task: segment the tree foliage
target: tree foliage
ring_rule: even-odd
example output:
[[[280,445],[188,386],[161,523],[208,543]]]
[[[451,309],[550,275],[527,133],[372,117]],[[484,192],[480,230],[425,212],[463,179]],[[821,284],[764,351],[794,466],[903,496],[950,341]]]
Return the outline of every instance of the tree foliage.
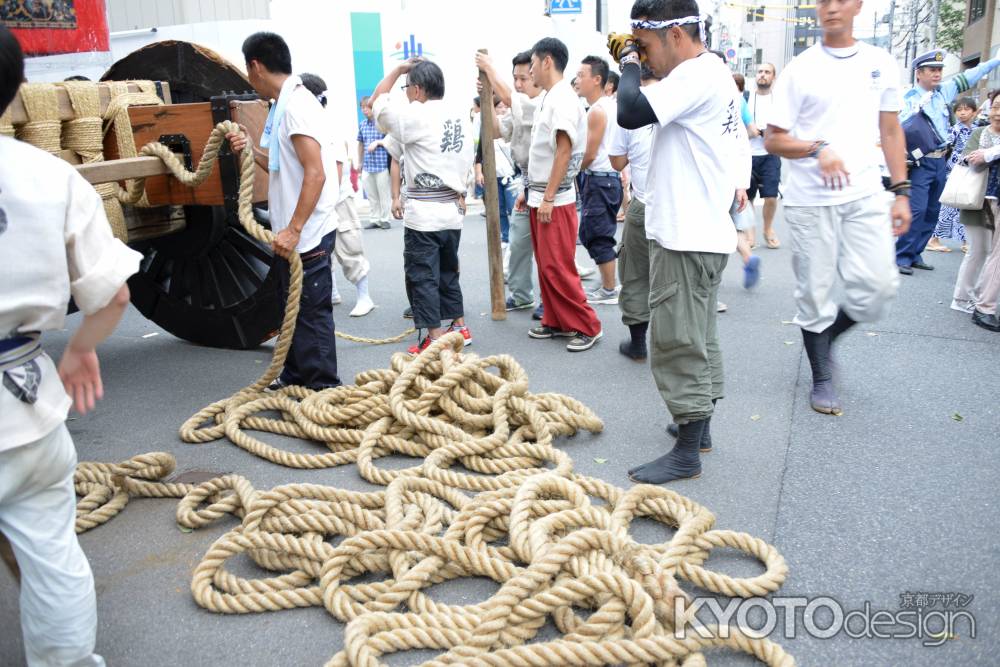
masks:
[[[965,21],[965,4],[960,0],[941,0],[939,8],[937,42],[937,47],[960,56],[962,51]]]

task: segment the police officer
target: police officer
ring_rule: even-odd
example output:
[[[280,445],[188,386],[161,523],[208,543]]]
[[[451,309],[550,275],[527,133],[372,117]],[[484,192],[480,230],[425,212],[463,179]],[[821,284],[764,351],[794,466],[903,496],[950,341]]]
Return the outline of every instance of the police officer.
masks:
[[[954,76],[942,84],[941,79],[944,62],[944,51],[934,49],[915,58],[912,65],[915,70],[916,84],[904,94],[900,120],[906,130],[910,119],[922,110],[930,121],[938,138],[938,145],[924,155],[907,155],[913,164],[910,173],[912,184],[910,203],[912,219],[910,230],[896,241],[896,260],[901,274],[912,275],[914,269],[933,270],[933,266],[924,262],[921,255],[936,226],[940,209],[940,197],[947,177],[945,139],[948,135],[949,117],[949,104],[960,94],[972,88],[983,78],[1000,65],[1000,56]]]

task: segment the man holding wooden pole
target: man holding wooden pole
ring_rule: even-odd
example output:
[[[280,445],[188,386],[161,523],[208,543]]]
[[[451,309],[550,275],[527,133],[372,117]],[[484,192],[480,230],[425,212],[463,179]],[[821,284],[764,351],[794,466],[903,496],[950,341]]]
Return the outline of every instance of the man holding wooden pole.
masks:
[[[527,180],[529,155],[534,116],[538,105],[542,98],[540,88],[536,86],[530,76],[531,54],[530,50],[518,54],[512,59],[513,90],[498,76],[489,55],[479,53],[476,57],[477,65],[486,75],[495,94],[511,111],[499,120],[501,136],[510,143],[512,156],[525,181]],[[507,311],[529,309],[534,305],[533,282],[534,267],[530,219],[528,211],[526,187],[522,187],[510,217],[509,244],[509,259],[507,283],[510,293],[505,305]],[[534,319],[541,319],[540,312]]]

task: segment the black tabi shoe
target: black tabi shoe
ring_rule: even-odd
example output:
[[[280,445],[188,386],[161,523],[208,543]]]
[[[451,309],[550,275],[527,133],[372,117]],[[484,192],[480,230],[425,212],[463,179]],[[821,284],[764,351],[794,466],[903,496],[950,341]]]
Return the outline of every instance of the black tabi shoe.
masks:
[[[910,266],[899,265],[898,268],[899,273],[903,275],[913,275],[914,271],[912,267]]]
[[[802,331],[804,344],[812,371],[812,389],[810,393],[810,401],[812,409],[823,414],[842,415],[842,406],[835,390],[832,378],[832,365],[830,355],[830,339],[832,326],[820,333],[810,332],[804,329]]]
[[[699,448],[700,453],[707,453],[712,451],[713,447],[712,439],[710,430],[711,422],[711,416],[705,420],[705,426]],[[667,434],[674,438],[678,438],[679,430],[677,423],[672,422],[667,425],[666,430]],[[717,403],[718,399],[712,399],[713,407]]]
[[[930,271],[934,270],[934,266],[926,263],[922,261],[916,261],[912,263],[911,268],[916,269]]]
[[[699,447],[708,420],[698,420],[679,426],[677,441],[672,450],[660,458],[632,469],[628,473],[630,480],[639,483],[659,484],[682,479],[694,479],[700,476],[701,470]]]
[[[638,345],[631,340],[624,340],[620,342],[618,349],[620,353],[625,356],[636,361],[642,361],[646,360],[648,353],[645,343]]]
[[[1000,318],[995,314],[989,314],[983,313],[977,309],[974,309],[972,316],[972,322],[978,326],[994,332],[1000,332]]]
[[[649,323],[644,321],[643,323],[628,325],[630,333],[630,339],[626,341],[622,341],[619,346],[620,353],[634,360],[641,361],[646,359],[648,355],[646,340],[646,335]]]

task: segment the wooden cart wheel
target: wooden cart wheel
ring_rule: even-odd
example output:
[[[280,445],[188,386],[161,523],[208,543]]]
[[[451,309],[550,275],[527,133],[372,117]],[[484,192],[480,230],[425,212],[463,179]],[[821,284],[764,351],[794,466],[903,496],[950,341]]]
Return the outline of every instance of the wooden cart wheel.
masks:
[[[133,305],[148,318],[175,336],[196,343],[214,347],[243,349],[254,348],[277,333],[284,307],[284,296],[279,288],[272,249],[264,247],[242,229],[238,222],[229,223],[223,207],[185,207],[188,224],[184,231],[136,245],[144,255],[139,271],[129,282]]]
[[[234,212],[220,206],[184,206],[186,227],[183,231],[131,245],[144,254],[139,272],[129,282],[133,303],[146,317],[177,337],[199,344],[215,347],[241,349],[253,348],[274,335],[280,326],[285,300],[279,289],[272,250],[254,239],[242,229]],[[169,82],[173,103],[204,102],[219,94],[253,92],[250,84],[238,69],[210,49],[186,42],[166,41],[152,44],[134,52],[114,64],[104,75],[103,80],[151,79]]]

